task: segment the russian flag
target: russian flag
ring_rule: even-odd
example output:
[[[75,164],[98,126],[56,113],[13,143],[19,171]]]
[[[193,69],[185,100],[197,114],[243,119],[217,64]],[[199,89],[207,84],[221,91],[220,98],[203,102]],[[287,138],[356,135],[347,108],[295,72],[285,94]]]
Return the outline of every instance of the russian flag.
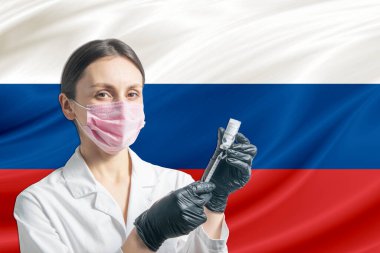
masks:
[[[115,37],[124,41],[135,49],[146,69],[147,81],[143,91],[146,117],[146,124],[132,148],[142,159],[168,168],[183,170],[199,180],[216,146],[217,128],[226,125],[230,117],[242,121],[240,131],[258,147],[258,154],[253,163],[252,178],[246,187],[230,196],[226,212],[227,223],[230,229],[229,253],[269,252],[380,252],[380,116],[380,85],[374,84],[380,80],[378,49],[380,34],[379,5],[374,1],[337,1],[301,3],[287,0],[279,4],[258,1],[210,2],[184,1],[180,4],[175,2],[121,2],[117,1],[82,3],[70,6],[57,2],[39,2],[32,6],[23,1],[1,7],[9,18],[1,24],[1,56],[0,101],[1,108],[0,144],[0,251],[6,253],[19,253],[16,222],[13,217],[13,209],[16,196],[25,188],[65,164],[79,142],[74,125],[63,117],[58,101],[60,75],[64,64],[71,52],[84,43],[93,39]]]

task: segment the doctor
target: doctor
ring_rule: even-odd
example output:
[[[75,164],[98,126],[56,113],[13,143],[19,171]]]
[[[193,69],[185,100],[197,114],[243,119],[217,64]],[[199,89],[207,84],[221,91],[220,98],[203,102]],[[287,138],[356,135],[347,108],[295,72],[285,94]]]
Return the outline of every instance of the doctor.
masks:
[[[17,198],[13,215],[17,221],[21,252],[93,253],[134,252],[227,252],[228,229],[225,221],[224,212],[229,194],[245,185],[250,177],[252,160],[256,153],[256,149],[243,134],[237,134],[237,143],[233,144],[209,183],[196,182],[188,175],[179,171],[167,169],[144,161],[129,147],[136,139],[145,122],[143,107],[143,86],[145,81],[144,70],[135,52],[127,44],[115,39],[92,41],[83,45],[74,52],[66,63],[62,76],[59,100],[64,116],[76,125],[80,139],[80,144],[65,165],[23,191]],[[221,127],[218,131],[218,143],[224,133]],[[212,160],[221,152],[218,145]]]

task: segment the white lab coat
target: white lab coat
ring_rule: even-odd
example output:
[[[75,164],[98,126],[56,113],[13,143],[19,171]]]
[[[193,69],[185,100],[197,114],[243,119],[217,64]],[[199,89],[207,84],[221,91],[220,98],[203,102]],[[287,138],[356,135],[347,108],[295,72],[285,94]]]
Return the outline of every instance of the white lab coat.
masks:
[[[157,200],[174,190],[187,185],[194,181],[190,176],[180,171],[165,168],[143,161],[129,147],[132,163],[132,175],[127,220],[125,224],[121,209],[111,195],[95,178],[89,169],[80,153],[77,147],[75,152],[65,166],[54,171],[46,177],[26,189],[17,197],[14,212],[14,216],[17,221],[21,253],[38,253],[45,252],[64,253],[111,253],[122,252],[121,247],[134,227],[133,223],[137,217]],[[200,226],[188,235],[166,240],[159,249],[159,253],[170,252],[193,253],[214,252],[228,252],[226,244],[229,231],[224,220],[223,223],[221,240],[211,240]]]

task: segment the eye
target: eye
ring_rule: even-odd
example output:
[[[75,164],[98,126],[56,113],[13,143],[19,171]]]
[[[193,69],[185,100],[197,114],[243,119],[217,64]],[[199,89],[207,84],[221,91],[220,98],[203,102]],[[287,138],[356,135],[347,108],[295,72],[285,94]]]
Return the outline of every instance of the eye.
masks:
[[[106,91],[101,91],[97,93],[96,96],[96,97],[101,98],[105,98],[110,97],[111,98],[112,97],[110,93]]]
[[[133,99],[138,98],[140,94],[138,94],[140,93],[135,91],[131,91],[129,92],[128,93],[128,97]]]

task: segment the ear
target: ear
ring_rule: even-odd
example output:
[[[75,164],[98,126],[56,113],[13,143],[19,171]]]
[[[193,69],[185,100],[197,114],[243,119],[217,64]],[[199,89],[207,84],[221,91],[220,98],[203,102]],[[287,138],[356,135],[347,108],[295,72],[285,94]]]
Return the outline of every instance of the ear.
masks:
[[[68,120],[74,120],[75,118],[75,113],[71,106],[71,103],[70,103],[68,98],[67,97],[64,93],[60,93],[59,96],[59,100],[61,107],[63,113]]]

